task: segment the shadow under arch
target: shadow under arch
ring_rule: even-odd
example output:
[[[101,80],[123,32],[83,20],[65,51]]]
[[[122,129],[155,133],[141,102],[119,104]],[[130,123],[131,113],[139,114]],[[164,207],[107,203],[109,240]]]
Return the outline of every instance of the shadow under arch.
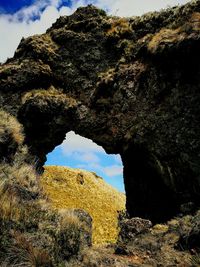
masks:
[[[160,179],[161,175],[157,168],[156,159],[152,157],[150,153],[142,146],[138,146],[133,143],[127,147],[123,145],[123,141],[120,135],[114,134],[111,122],[106,120],[86,106],[75,103],[75,105],[71,105],[71,99],[67,99],[67,101],[63,103],[62,99],[55,99],[55,97],[44,98],[40,99],[38,96],[28,100],[21,108],[18,115],[19,119],[23,123],[26,135],[26,142],[30,149],[31,154],[37,158],[38,168],[41,169],[46,160],[46,155],[55,149],[55,147],[61,144],[65,138],[66,133],[73,131],[77,134],[90,139],[98,145],[102,146],[108,154],[120,154],[123,162],[123,172],[126,196],[126,208],[131,217],[137,216],[150,219],[154,222],[166,221],[171,215],[176,214],[178,207],[178,203],[174,193],[164,181]]]

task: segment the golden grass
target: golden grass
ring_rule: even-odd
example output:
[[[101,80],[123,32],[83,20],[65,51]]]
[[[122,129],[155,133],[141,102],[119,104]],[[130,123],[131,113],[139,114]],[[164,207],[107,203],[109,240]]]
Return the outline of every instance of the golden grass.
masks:
[[[164,28],[159,31],[161,32],[159,32],[153,36],[152,40],[149,42],[148,46],[149,52],[150,50],[153,54],[157,50],[159,46],[165,46],[165,45],[170,43],[174,43],[181,40],[185,38],[185,34],[183,33],[181,33],[180,28],[173,30],[175,29],[168,29]]]
[[[190,21],[193,27],[193,30],[196,31],[200,31],[200,13],[198,12],[196,12],[192,14]]]
[[[188,36],[193,33],[198,34],[197,32],[200,31],[200,13],[196,12],[194,12],[189,20],[184,24],[180,27],[176,29],[172,29],[164,28],[154,35],[148,45],[148,50],[153,53],[157,52],[158,47],[165,47],[166,44],[170,44],[177,43],[183,40]]]
[[[111,24],[111,26],[106,33],[107,36],[120,36],[124,34],[131,33],[132,31],[130,24],[128,20],[124,18],[118,18],[116,19],[112,19]]]
[[[78,208],[83,209],[91,215],[93,219],[93,244],[100,244],[110,242],[115,242],[118,234],[117,210],[125,210],[125,195],[119,192],[104,182],[101,178],[90,172],[82,170],[56,166],[46,166],[45,171],[41,179],[44,190],[52,201],[52,206],[57,209],[74,208]]]
[[[50,99],[52,99],[57,102],[57,101],[62,102],[66,102],[66,103],[68,107],[72,107],[76,105],[77,104],[76,100],[70,97],[66,96],[66,94],[62,93],[62,91],[56,89],[55,87],[51,86],[46,90],[44,89],[36,89],[25,93],[22,97],[22,104],[31,99],[37,98],[44,101]]]
[[[162,232],[162,234],[167,232],[169,230],[169,226],[167,225],[161,224],[157,224],[153,226],[152,231],[153,234],[161,234]]]

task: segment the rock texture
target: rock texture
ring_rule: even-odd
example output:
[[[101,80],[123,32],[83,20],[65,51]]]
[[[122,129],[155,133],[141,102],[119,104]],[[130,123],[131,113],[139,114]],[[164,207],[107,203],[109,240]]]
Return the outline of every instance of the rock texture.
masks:
[[[140,218],[122,219],[121,224],[121,229],[118,241],[116,245],[115,252],[121,255],[139,260],[137,267],[138,266],[177,266],[198,267],[200,263],[199,236],[200,238],[199,231],[200,213],[199,211],[193,216],[189,215],[175,218],[169,221],[165,224],[158,224],[151,227],[151,222]]]
[[[103,147],[109,153],[117,153],[121,154],[124,166],[124,176],[127,199],[127,209],[131,217],[136,216],[150,219],[154,221],[162,221],[179,212],[179,206],[190,201],[198,206],[200,201],[200,74],[200,1],[192,1],[184,6],[168,9],[159,13],[150,13],[141,17],[123,18],[107,16],[104,11],[99,10],[92,6],[78,9],[73,15],[59,18],[45,34],[31,37],[22,40],[13,58],[0,66],[0,102],[3,109],[12,114],[23,124],[25,135],[25,143],[29,148],[30,159],[35,158],[39,169],[45,161],[46,155],[62,142],[67,132],[71,130],[92,140]]]

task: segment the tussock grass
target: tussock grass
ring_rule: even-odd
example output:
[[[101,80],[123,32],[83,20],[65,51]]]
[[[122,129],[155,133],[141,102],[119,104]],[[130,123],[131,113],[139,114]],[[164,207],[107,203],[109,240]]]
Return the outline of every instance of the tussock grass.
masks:
[[[125,35],[130,35],[132,32],[131,26],[128,20],[124,18],[112,18],[110,26],[111,27],[107,30],[106,35],[109,37],[118,37],[118,38]]]
[[[179,27],[175,29],[163,28],[157,33],[154,35],[148,45],[148,50],[153,53],[156,53],[159,46],[162,50],[166,45],[169,45],[177,43],[182,41],[185,40],[187,35],[192,34],[197,34],[200,30],[200,13],[196,12],[194,12],[191,17],[186,23]]]
[[[35,171],[33,166],[26,164],[17,164],[11,165],[4,163],[0,165],[0,219],[7,221],[15,221],[15,222],[23,220],[28,219],[31,211],[31,206],[33,206],[34,211],[34,202],[31,200],[36,200],[41,190],[38,182],[37,175]]]
[[[117,211],[125,209],[125,195],[119,192],[106,183],[99,177],[93,173],[87,171],[56,166],[46,166],[44,174],[41,179],[44,190],[47,194],[52,202],[52,207],[59,209],[72,208],[83,209],[91,215],[93,219],[93,244],[100,244],[110,242],[115,242],[118,234],[118,230]]]
[[[18,197],[16,196],[15,192],[14,192],[6,185],[5,181],[1,181],[0,184],[0,218],[3,220],[11,220],[16,221],[20,220],[21,215],[21,211]]]
[[[149,41],[148,48],[150,52],[155,53],[157,50],[159,46],[163,46],[163,47],[167,44],[174,43],[182,40],[185,38],[185,34],[181,32],[180,28],[176,29],[167,29],[163,28],[165,29],[161,29],[159,33],[155,34],[150,42]]]
[[[61,229],[67,229],[65,228],[75,227],[79,228],[83,225],[82,224],[80,220],[77,215],[72,211],[74,210],[60,210],[59,213],[61,218],[60,221],[60,225]]]
[[[33,99],[37,99],[42,103],[50,100],[55,102],[56,103],[64,103],[68,105],[68,107],[72,107],[76,105],[77,104],[76,100],[71,97],[66,96],[66,94],[62,93],[62,90],[59,90],[52,86],[50,86],[47,90],[43,89],[39,89],[30,91],[25,93],[22,97],[21,102],[22,100],[22,104],[27,103],[25,102]]]
[[[21,232],[13,232],[12,235],[14,239],[14,243],[13,244],[10,248],[9,252],[7,256],[9,260],[10,264],[9,266],[22,267],[49,267],[53,266],[50,257],[47,252],[40,248],[34,247]]]
[[[22,132],[22,127],[15,117],[14,117],[8,113],[1,109],[0,110],[0,143],[6,143],[7,141],[11,141],[15,142],[19,145],[23,143],[24,139],[23,130]]]
[[[5,181],[8,185],[8,183],[14,187],[14,185],[24,190],[28,190],[32,192],[32,193],[36,193],[40,191],[40,188],[38,176],[34,168],[35,167],[25,163],[24,164],[20,164],[20,162],[15,162],[13,163],[15,164],[11,165],[4,163],[0,165],[0,181]]]

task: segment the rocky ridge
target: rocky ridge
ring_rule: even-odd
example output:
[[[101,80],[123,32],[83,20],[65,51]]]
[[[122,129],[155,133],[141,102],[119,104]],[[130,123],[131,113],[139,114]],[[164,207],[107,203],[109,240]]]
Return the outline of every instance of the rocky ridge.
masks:
[[[19,264],[24,255],[15,251],[16,244],[25,244],[39,260],[47,259],[38,266],[56,266],[73,255],[80,255],[81,244],[90,245],[87,237],[90,231],[89,215],[84,215],[81,224],[87,224],[86,231],[79,225],[77,215],[66,225],[62,216],[48,209],[40,187],[39,179],[47,154],[63,141],[67,132],[72,130],[104,147],[108,153],[117,153],[121,155],[124,167],[124,177],[127,200],[126,207],[130,217],[140,217],[150,220],[154,223],[166,221],[181,212],[182,207],[193,207],[193,216],[200,203],[200,123],[199,93],[200,61],[200,2],[196,0],[180,7],[171,8],[160,12],[150,13],[140,17],[123,18],[107,16],[105,12],[92,6],[78,9],[73,15],[59,18],[45,34],[33,36],[22,40],[13,58],[0,65],[0,138],[1,198],[0,237],[1,258],[7,262],[9,258],[8,267],[15,263]],[[197,253],[199,247],[198,214],[189,218],[189,230],[182,233],[172,246],[174,252],[177,244],[191,253]],[[64,245],[67,238],[78,241],[72,250]],[[68,237],[66,228],[69,223],[73,227],[75,235]],[[190,239],[196,241],[191,245],[187,245]],[[40,215],[33,221],[35,212]],[[27,173],[21,170],[26,167]],[[49,240],[48,245],[43,239]],[[24,251],[22,246],[20,251]]]

